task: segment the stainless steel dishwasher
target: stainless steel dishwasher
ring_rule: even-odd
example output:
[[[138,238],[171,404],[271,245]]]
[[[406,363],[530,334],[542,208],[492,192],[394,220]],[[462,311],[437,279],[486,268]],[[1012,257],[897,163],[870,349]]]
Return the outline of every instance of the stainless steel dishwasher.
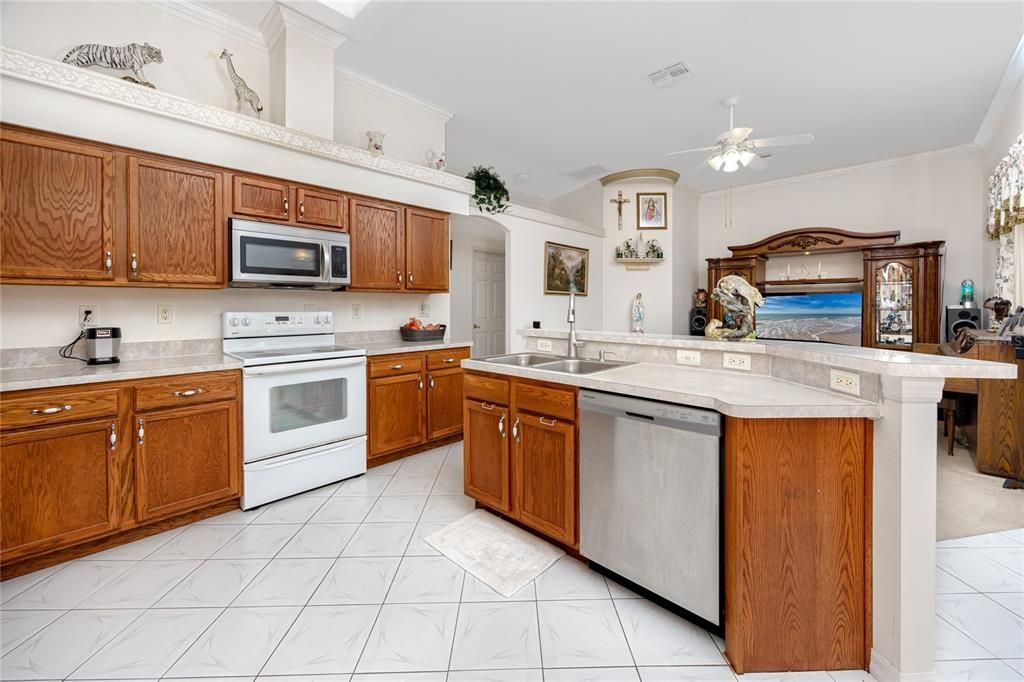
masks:
[[[717,412],[584,389],[580,391],[580,553],[592,562],[665,599],[720,631],[722,625],[721,481],[721,418]]]

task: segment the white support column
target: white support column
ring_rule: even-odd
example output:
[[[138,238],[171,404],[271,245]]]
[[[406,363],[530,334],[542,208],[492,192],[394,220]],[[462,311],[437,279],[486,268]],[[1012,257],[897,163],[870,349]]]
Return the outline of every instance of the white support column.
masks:
[[[270,121],[329,139],[334,139],[334,107],[335,49],[346,39],[342,35],[281,4],[276,4],[263,20],[261,27],[270,55]]]
[[[870,672],[881,682],[930,682],[934,680],[935,630],[935,595],[934,574],[936,531],[936,405],[941,396],[944,379],[882,376],[882,419],[875,421],[873,464],[873,570],[872,649]]]

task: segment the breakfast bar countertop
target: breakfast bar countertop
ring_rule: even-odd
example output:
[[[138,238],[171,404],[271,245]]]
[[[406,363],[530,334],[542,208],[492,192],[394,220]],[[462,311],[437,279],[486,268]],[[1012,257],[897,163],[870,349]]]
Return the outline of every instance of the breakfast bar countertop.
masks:
[[[67,362],[59,365],[5,368],[0,369],[0,392],[14,391],[72,385],[151,378],[156,377],[237,369],[242,369],[242,362],[225,354],[217,354],[131,359],[110,365],[88,365],[77,362]]]

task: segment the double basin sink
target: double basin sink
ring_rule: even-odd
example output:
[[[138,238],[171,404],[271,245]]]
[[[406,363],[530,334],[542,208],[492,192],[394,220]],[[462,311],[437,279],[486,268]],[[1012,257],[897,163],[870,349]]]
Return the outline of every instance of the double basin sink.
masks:
[[[486,358],[482,360],[492,363],[539,369],[576,375],[589,374],[621,366],[627,365],[632,363],[618,362],[605,360],[566,358],[546,354],[520,353]]]

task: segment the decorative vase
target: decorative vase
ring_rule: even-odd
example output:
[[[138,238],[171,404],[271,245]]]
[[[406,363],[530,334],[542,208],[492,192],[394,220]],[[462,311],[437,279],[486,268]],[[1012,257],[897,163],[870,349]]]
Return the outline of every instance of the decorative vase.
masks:
[[[378,155],[383,154],[383,140],[385,136],[385,133],[378,131],[367,131],[368,144],[367,147],[368,151]]]

